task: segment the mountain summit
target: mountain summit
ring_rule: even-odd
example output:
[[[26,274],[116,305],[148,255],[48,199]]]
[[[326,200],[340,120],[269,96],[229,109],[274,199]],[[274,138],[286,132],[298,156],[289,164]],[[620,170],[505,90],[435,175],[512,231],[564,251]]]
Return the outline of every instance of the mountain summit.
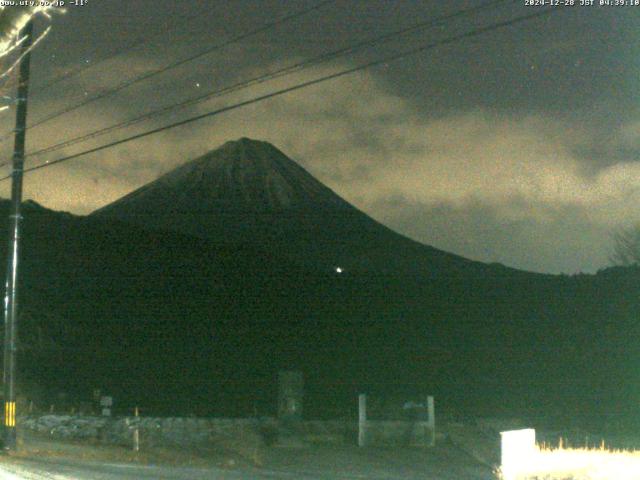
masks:
[[[390,272],[452,273],[461,270],[477,271],[483,265],[415,242],[392,231],[349,204],[274,146],[266,142],[243,138],[225,144],[219,148],[183,165],[93,213],[93,217],[106,217],[132,223],[156,230],[173,230],[224,244],[257,244],[263,249],[287,256],[322,269],[367,270]]]
[[[298,165],[269,143],[243,138],[237,141],[228,142],[218,149],[183,165],[99,211],[101,214],[118,211],[122,214],[144,215],[167,211],[180,214],[203,212],[214,213],[220,208],[260,212],[269,211],[278,211],[305,206],[329,205],[333,207],[346,207],[345,202]]]

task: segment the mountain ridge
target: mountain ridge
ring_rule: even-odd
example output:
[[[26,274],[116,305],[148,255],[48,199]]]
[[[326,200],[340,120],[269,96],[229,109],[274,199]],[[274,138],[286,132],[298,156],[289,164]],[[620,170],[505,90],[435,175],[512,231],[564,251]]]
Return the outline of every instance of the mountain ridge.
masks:
[[[464,258],[415,241],[388,228],[346,201],[271,144],[243,137],[239,140],[227,142],[220,147],[167,173],[116,201],[93,212],[90,216],[115,219],[159,230],[172,230],[190,234],[220,243],[255,243],[264,245],[296,260],[325,269],[339,266],[349,269],[420,274],[446,274],[450,271],[475,275],[503,271],[516,274],[517,270],[500,265],[490,265]]]

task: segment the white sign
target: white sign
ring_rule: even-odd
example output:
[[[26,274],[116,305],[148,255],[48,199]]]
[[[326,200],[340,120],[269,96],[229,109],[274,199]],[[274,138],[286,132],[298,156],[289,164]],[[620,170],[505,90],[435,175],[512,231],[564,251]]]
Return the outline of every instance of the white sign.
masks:
[[[503,479],[510,480],[516,477],[515,472],[519,471],[529,465],[535,463],[538,452],[535,441],[535,429],[523,429],[517,430],[501,432],[501,467]]]

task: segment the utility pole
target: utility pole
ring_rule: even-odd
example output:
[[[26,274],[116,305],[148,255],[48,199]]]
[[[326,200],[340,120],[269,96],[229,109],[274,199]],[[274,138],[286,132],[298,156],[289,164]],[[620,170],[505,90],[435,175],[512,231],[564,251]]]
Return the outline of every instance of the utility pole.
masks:
[[[4,450],[16,450],[16,399],[15,388],[17,333],[17,293],[19,250],[22,192],[26,128],[27,102],[30,65],[30,51],[32,44],[33,23],[31,19],[26,25],[21,33],[21,37],[26,37],[21,46],[21,57],[19,72],[19,80],[16,104],[16,121],[14,151],[12,161],[12,176],[9,239],[7,262],[5,306],[3,382],[4,386]]]

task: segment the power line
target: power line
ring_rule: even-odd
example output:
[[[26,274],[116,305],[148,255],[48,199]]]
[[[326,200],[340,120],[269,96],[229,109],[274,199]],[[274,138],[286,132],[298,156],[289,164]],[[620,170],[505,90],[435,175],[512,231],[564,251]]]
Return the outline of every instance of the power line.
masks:
[[[180,121],[93,148],[25,169],[25,173],[51,166],[93,153],[110,148],[174,128],[240,108],[327,81],[339,78],[362,70],[381,65],[445,45],[454,43],[502,28],[547,15],[555,11],[560,11],[565,9],[549,8],[534,13],[499,22],[435,42],[410,49],[331,74],[327,75],[234,104],[224,107]],[[10,175],[0,179],[1,182],[11,177]]]
[[[25,172],[32,171],[59,163],[125,143],[205,118],[223,113],[287,93],[326,81],[341,77],[364,69],[383,64],[441,46],[479,35],[491,31],[545,15],[555,10],[551,8],[531,14],[496,23],[439,41],[411,49],[338,72],[260,96],[177,122],[119,140],[107,144],[28,168]],[[10,177],[0,178],[1,182]]]
[[[469,15],[478,11],[494,8],[503,3],[515,0],[491,0],[472,8],[462,9],[440,17],[426,21],[422,21],[399,30],[362,41],[352,45],[329,52],[320,55],[271,72],[218,89],[206,93],[197,97],[156,109],[134,118],[41,149],[26,155],[31,157],[58,150],[141,122],[161,115],[174,110],[184,108],[252,86],[291,74],[319,64],[331,60],[353,53],[363,48],[373,46],[393,39],[399,36],[422,29],[441,26],[456,18]]]
[[[77,109],[96,101],[108,97],[133,85],[149,79],[197,59],[210,54],[225,47],[261,33],[281,24],[312,12],[334,2],[336,0],[324,0],[311,7],[285,16],[264,25],[258,28],[235,36],[198,53],[160,68],[145,73],[136,77],[127,80],[112,88],[106,90],[84,100],[76,104],[62,109],[40,119],[28,127],[30,129],[36,127]]]

